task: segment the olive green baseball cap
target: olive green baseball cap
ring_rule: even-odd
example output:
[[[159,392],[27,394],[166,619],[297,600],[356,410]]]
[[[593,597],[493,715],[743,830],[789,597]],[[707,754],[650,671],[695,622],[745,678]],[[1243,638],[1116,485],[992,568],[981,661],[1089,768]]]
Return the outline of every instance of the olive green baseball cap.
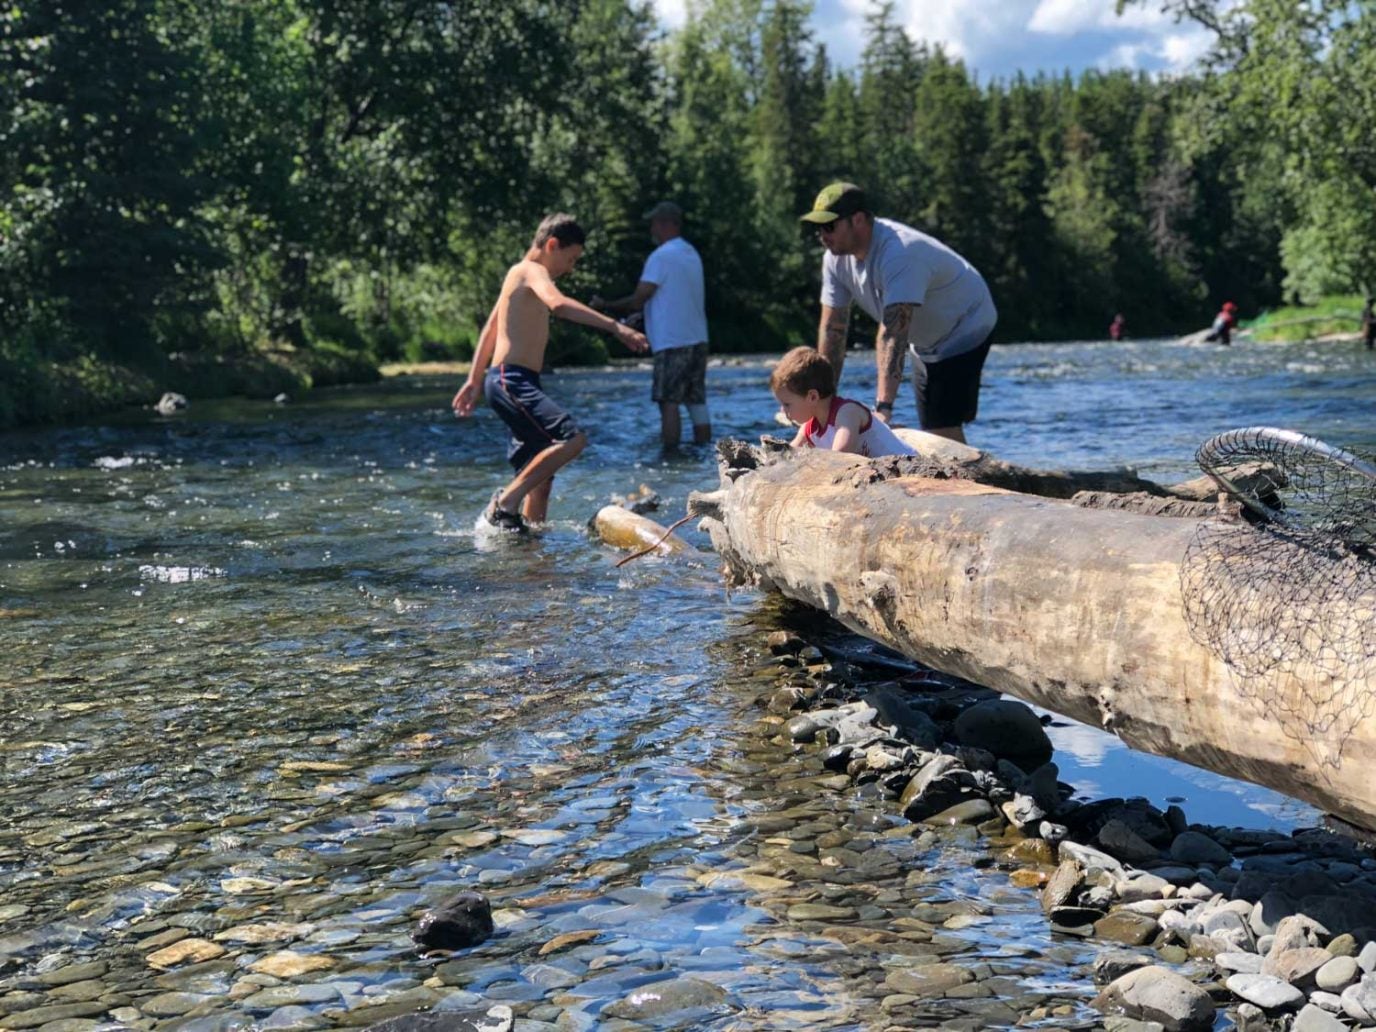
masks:
[[[853,183],[845,182],[835,182],[825,186],[815,199],[812,210],[800,217],[802,221],[818,224],[826,224],[861,211],[869,211],[868,201],[862,189]]]

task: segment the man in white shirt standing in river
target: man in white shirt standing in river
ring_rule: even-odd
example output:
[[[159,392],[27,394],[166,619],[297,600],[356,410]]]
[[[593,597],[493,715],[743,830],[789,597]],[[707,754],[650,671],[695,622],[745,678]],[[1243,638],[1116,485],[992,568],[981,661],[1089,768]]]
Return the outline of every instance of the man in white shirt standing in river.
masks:
[[[896,221],[875,218],[860,186],[839,181],[824,188],[803,220],[816,226],[825,251],[817,348],[835,368],[838,385],[844,360],[850,306],[853,300],[880,324],[876,340],[877,386],[874,411],[888,423],[902,376],[905,352],[912,351],[918,419],[922,430],[964,442],[963,424],[976,418],[981,373],[998,316],[985,281],[970,263],[937,239]]]
[[[680,405],[687,407],[692,424],[694,443],[710,443],[712,434],[705,387],[708,342],[702,261],[696,249],[682,235],[683,212],[673,201],[661,201],[644,214],[649,221],[651,239],[657,246],[649,256],[633,294],[609,302],[595,297],[591,305],[612,312],[644,312],[644,331],[654,355],[652,399],[660,406],[662,441],[666,451],[678,448],[681,434]]]

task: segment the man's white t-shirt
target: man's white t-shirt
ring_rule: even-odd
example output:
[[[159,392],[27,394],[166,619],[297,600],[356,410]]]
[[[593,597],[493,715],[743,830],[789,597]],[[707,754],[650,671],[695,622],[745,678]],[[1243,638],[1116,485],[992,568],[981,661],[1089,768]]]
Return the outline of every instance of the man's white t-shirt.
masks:
[[[958,253],[931,236],[892,220],[874,219],[872,240],[864,261],[827,252],[824,259],[821,304],[842,309],[853,301],[878,322],[886,306],[904,302],[914,304],[908,343],[913,354],[929,363],[971,351],[981,345],[993,329],[997,315],[988,287],[978,271]]]
[[[659,245],[649,256],[639,279],[655,284],[657,289],[645,305],[645,334],[654,352],[704,343],[708,340],[704,301],[704,282],[702,262],[696,249],[680,236]]]

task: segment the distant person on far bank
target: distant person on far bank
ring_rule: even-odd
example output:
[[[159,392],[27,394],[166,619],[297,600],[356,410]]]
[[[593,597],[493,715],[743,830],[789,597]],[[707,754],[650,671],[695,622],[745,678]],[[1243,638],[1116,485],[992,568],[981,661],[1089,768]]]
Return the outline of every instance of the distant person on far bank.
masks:
[[[1363,342],[1368,350],[1372,350],[1376,343],[1376,298],[1367,297],[1366,302],[1361,314],[1361,328]]]
[[[593,306],[615,313],[644,312],[644,330],[654,356],[652,399],[660,408],[662,444],[667,451],[678,448],[681,436],[680,406],[686,407],[693,427],[693,441],[701,445],[711,441],[712,433],[705,386],[708,346],[703,266],[698,251],[682,236],[683,212],[673,201],[661,201],[645,213],[655,250],[648,257],[633,293],[615,300],[592,299]]]
[[[1108,334],[1111,341],[1120,342],[1125,339],[1126,333],[1126,323],[1125,318],[1122,313],[1116,313],[1108,328]]]
[[[564,295],[553,282],[572,271],[583,251],[585,232],[571,216],[561,213],[548,215],[540,224],[525,257],[507,272],[498,299],[480,335],[467,379],[451,401],[454,412],[461,417],[470,415],[483,395],[512,433],[507,454],[516,476],[493,495],[481,519],[498,530],[525,533],[528,524],[545,521],[554,475],[581,453],[588,440],[571,416],[543,391],[540,380],[548,340],[551,315],[607,332],[633,351],[649,350],[643,335]]]
[[[899,222],[875,217],[860,186],[836,181],[823,189],[802,221],[813,224],[825,249],[817,350],[832,364],[839,387],[844,360],[850,306],[853,301],[879,323],[876,341],[877,385],[874,413],[885,423],[891,419],[907,351],[912,351],[918,420],[922,429],[963,443],[963,425],[976,419],[981,375],[998,315],[984,279],[970,263],[939,240]]]
[[[1205,337],[1205,341],[1216,342],[1226,346],[1231,344],[1231,335],[1237,324],[1236,314],[1238,309],[1236,304],[1231,301],[1225,301]]]

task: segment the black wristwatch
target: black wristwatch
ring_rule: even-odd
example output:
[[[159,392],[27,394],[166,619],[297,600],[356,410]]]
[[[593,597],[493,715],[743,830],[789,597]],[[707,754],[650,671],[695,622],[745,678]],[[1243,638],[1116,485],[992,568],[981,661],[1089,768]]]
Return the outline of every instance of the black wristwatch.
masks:
[[[892,412],[894,408],[894,402],[876,401],[874,405],[874,410],[882,412]]]

